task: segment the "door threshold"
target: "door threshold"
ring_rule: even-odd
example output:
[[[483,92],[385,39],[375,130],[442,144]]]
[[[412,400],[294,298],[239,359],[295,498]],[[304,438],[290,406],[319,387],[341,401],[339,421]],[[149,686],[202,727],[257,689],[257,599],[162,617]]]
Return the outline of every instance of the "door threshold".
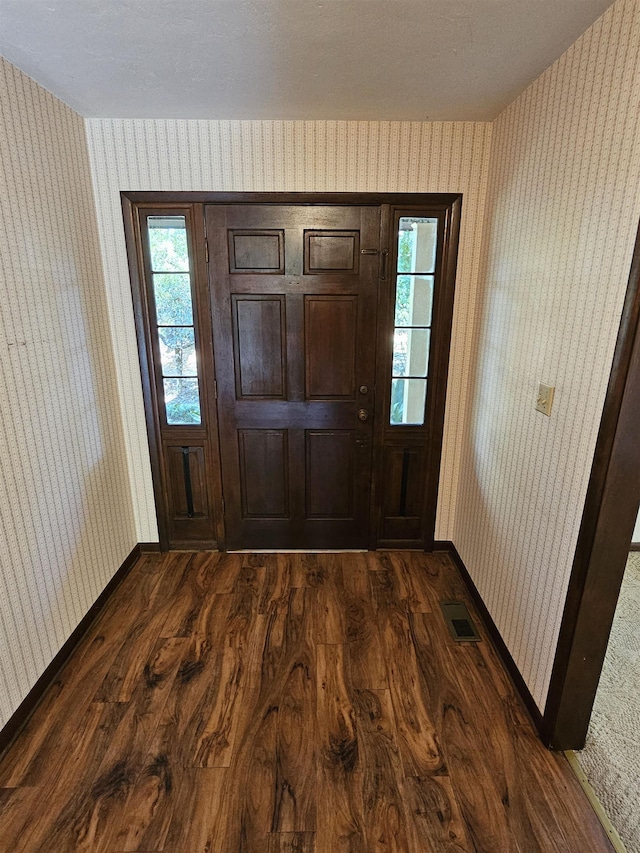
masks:
[[[326,553],[367,553],[367,549],[278,549],[261,549],[242,549],[228,550],[227,553],[234,554],[287,554],[291,553],[295,554]]]

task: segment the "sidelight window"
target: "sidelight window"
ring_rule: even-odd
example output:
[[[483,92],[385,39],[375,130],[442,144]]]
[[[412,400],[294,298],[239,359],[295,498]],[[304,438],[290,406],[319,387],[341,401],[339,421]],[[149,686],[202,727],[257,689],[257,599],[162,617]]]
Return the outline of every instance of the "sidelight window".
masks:
[[[159,349],[166,420],[168,425],[201,425],[201,417],[192,294],[192,285],[185,216],[148,216],[147,221],[148,238],[158,344]]]
[[[392,373],[390,425],[422,425],[424,421],[430,346],[438,222],[437,218],[412,217],[401,217],[399,221]]]

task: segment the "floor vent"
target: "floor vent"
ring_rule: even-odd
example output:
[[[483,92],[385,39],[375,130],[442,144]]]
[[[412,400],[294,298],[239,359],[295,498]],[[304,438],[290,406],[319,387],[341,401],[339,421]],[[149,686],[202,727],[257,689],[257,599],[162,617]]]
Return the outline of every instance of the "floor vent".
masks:
[[[477,642],[482,640],[477,631],[466,606],[464,603],[455,601],[440,602],[441,608],[446,622],[454,639],[459,642]]]

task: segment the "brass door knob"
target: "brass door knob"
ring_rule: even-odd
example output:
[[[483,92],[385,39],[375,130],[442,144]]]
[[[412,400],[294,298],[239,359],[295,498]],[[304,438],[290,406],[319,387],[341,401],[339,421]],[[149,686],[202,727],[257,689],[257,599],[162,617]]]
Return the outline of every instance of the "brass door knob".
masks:
[[[363,422],[367,421],[367,420],[369,416],[368,412],[364,409],[362,409],[362,408],[358,410],[358,416],[359,420]]]

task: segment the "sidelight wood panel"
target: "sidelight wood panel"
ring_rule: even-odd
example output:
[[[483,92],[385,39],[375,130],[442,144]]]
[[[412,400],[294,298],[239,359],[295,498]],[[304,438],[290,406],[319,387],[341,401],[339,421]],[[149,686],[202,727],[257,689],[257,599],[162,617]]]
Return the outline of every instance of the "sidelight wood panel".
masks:
[[[425,447],[420,444],[405,443],[398,446],[387,444],[384,449],[384,493],[382,497],[382,525],[381,538],[389,541],[420,540],[424,495],[423,487],[424,477]]]
[[[164,456],[166,464],[167,501],[171,538],[175,541],[187,541],[192,537],[204,540],[213,540],[215,536],[211,507],[209,476],[205,446],[201,444],[195,445],[187,437],[183,443],[164,442]]]
[[[304,331],[306,399],[356,399],[356,376],[358,297],[350,295],[345,296],[305,295],[305,327]]]
[[[171,503],[175,517],[202,516],[207,514],[208,508],[205,467],[204,462],[204,448],[185,445],[176,446],[168,445],[166,449],[169,471],[169,481],[171,485]]]
[[[354,515],[353,487],[354,483],[354,469],[357,464],[356,454],[355,431],[335,431],[331,430],[319,431],[310,430],[305,433],[306,455],[306,514],[308,518],[321,519],[352,519]]]
[[[269,296],[232,294],[234,356],[237,399],[255,397],[276,399],[285,397],[286,381],[286,352],[285,301],[284,296]]]

